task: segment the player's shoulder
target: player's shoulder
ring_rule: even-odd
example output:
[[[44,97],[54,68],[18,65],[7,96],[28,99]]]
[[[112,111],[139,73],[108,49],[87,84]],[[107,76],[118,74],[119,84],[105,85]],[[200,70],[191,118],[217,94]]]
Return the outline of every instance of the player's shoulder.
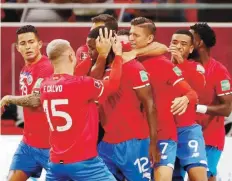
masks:
[[[211,60],[213,64],[215,70],[223,71],[228,72],[227,68],[219,61],[212,58]]]
[[[193,70],[195,70],[200,73],[205,74],[205,69],[203,65],[198,62],[194,61],[188,61],[188,63]]]
[[[141,63],[135,59],[132,60],[124,64],[123,65],[123,70],[129,71],[136,70],[145,70],[145,69],[142,63]]]
[[[86,44],[81,46],[77,49],[76,54],[81,54],[79,53],[86,52],[84,53],[88,52],[88,46]]]

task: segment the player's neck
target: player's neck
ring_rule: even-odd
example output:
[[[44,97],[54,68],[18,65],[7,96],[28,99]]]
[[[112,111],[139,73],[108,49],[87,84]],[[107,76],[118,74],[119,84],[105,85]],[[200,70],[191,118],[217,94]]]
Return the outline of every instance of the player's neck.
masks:
[[[74,75],[74,71],[73,68],[66,67],[68,66],[66,65],[60,64],[62,65],[58,65],[54,66],[54,74],[63,74]]]
[[[207,63],[209,61],[210,57],[209,50],[206,50],[202,51],[199,53],[200,57],[200,61],[203,65]]]
[[[33,61],[29,61],[25,60],[25,65],[27,66],[28,65],[32,65],[36,63],[42,58],[42,54],[40,54],[36,57],[35,58]]]

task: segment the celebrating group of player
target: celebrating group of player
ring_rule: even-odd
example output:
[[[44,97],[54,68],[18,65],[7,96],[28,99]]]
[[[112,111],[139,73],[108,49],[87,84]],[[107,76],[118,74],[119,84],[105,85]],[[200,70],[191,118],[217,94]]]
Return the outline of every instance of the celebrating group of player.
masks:
[[[205,23],[198,23],[187,29],[178,30],[172,35],[169,48],[162,44],[155,41],[156,26],[152,21],[143,17],[139,17],[132,20],[130,30],[118,29],[117,21],[110,15],[102,14],[92,19],[93,24],[86,40],[86,44],[78,49],[76,54],[67,40],[55,39],[49,43],[46,50],[48,58],[40,53],[42,42],[35,27],[29,25],[21,27],[17,31],[16,47],[25,60],[25,65],[20,74],[20,84],[21,96],[5,96],[1,101],[1,107],[10,104],[16,104],[24,107],[24,119],[25,123],[23,139],[19,145],[13,158],[8,177],[8,181],[25,181],[30,177],[39,177],[43,168],[46,170],[46,181],[52,181],[147,181],[151,180],[160,181],[183,181],[186,171],[190,181],[215,181],[217,173],[216,169],[224,144],[225,135],[224,128],[224,116],[230,116],[232,108],[232,92],[230,75],[224,66],[210,56],[210,51],[217,41],[214,31]],[[103,138],[97,145],[99,120],[105,133]],[[171,56],[171,60],[163,55],[168,52]]]

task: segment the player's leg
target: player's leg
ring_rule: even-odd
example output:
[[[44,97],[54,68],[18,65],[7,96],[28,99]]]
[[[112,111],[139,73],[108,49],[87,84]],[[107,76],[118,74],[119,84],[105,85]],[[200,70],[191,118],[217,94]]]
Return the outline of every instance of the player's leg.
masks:
[[[70,171],[68,173],[69,178],[73,181],[116,181],[115,177],[113,175],[109,170],[103,161],[100,157],[96,157],[91,159],[75,163],[66,165],[66,170]]]
[[[205,145],[203,136],[201,128],[201,126],[196,124],[196,125],[180,128],[178,128],[178,142],[177,155],[180,160],[180,163],[183,168],[187,171],[189,179],[192,181],[207,181],[207,161],[205,149]]]
[[[175,141],[169,140],[160,140],[159,142],[158,140],[157,146],[159,149],[161,156],[160,162],[156,164],[155,163],[154,176],[154,180],[157,181],[172,181],[172,178],[173,172],[176,156],[177,144]]]
[[[103,160],[105,164],[118,181],[124,181],[125,178],[122,173],[118,168],[114,162],[113,159],[114,155],[113,150],[114,150],[113,148],[113,144],[110,144],[103,141],[101,141],[98,145],[98,151],[99,157]]]
[[[140,140],[136,139],[132,139],[118,144],[114,144],[114,154],[115,156],[114,161],[121,171],[126,178],[127,181],[149,181],[151,178],[151,169],[148,157],[149,143],[150,143],[149,139],[144,139]]]
[[[34,158],[33,154],[33,150],[32,147],[29,146],[22,142],[21,142],[18,147],[13,157],[8,176],[8,181],[15,181],[13,180],[21,181],[25,181],[28,179],[26,178],[32,177],[39,178],[41,174],[42,170],[42,167],[38,164]]]
[[[217,166],[220,159],[221,155],[222,152],[215,147],[210,146],[206,146],[206,152],[208,164],[208,170],[207,174],[208,178],[209,181],[216,181],[217,170]]]

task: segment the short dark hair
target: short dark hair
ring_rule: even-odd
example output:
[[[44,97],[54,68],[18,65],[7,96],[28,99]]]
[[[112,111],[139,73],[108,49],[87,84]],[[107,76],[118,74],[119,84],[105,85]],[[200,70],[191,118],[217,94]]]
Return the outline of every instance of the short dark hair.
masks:
[[[211,47],[215,46],[216,42],[216,35],[213,29],[206,23],[196,23],[195,25],[191,26],[190,27],[191,30],[195,30],[193,31],[198,34],[203,41],[207,48],[211,48]]]
[[[31,32],[34,33],[38,40],[39,40],[39,35],[37,30],[34,26],[30,25],[27,25],[23,26],[16,30],[17,37],[18,39],[18,35]]]
[[[108,14],[101,14],[97,16],[96,16],[91,19],[92,23],[104,22],[105,23],[105,27],[106,26],[113,30],[117,31],[118,29],[118,23],[116,19],[112,16]]]
[[[118,30],[117,34],[118,36],[123,35],[129,36],[130,34],[130,30],[128,29],[121,29],[119,30]]]
[[[156,30],[156,27],[153,21],[150,19],[143,17],[136,17],[138,18],[134,18],[131,22],[131,25],[136,26],[146,27],[150,32],[151,34],[155,34]]]
[[[97,39],[97,38],[99,35],[99,30],[102,29],[103,30],[102,33],[103,31],[103,35],[104,37],[105,33],[104,29],[107,28],[109,33],[110,30],[113,30],[108,27],[104,26],[100,26],[95,28],[89,32],[88,37],[89,38]],[[114,35],[115,34],[111,35],[114,36]]]
[[[194,38],[192,34],[189,30],[185,29],[181,29],[177,30],[174,34],[183,34],[189,36],[191,39],[191,43],[195,42],[194,41]]]

